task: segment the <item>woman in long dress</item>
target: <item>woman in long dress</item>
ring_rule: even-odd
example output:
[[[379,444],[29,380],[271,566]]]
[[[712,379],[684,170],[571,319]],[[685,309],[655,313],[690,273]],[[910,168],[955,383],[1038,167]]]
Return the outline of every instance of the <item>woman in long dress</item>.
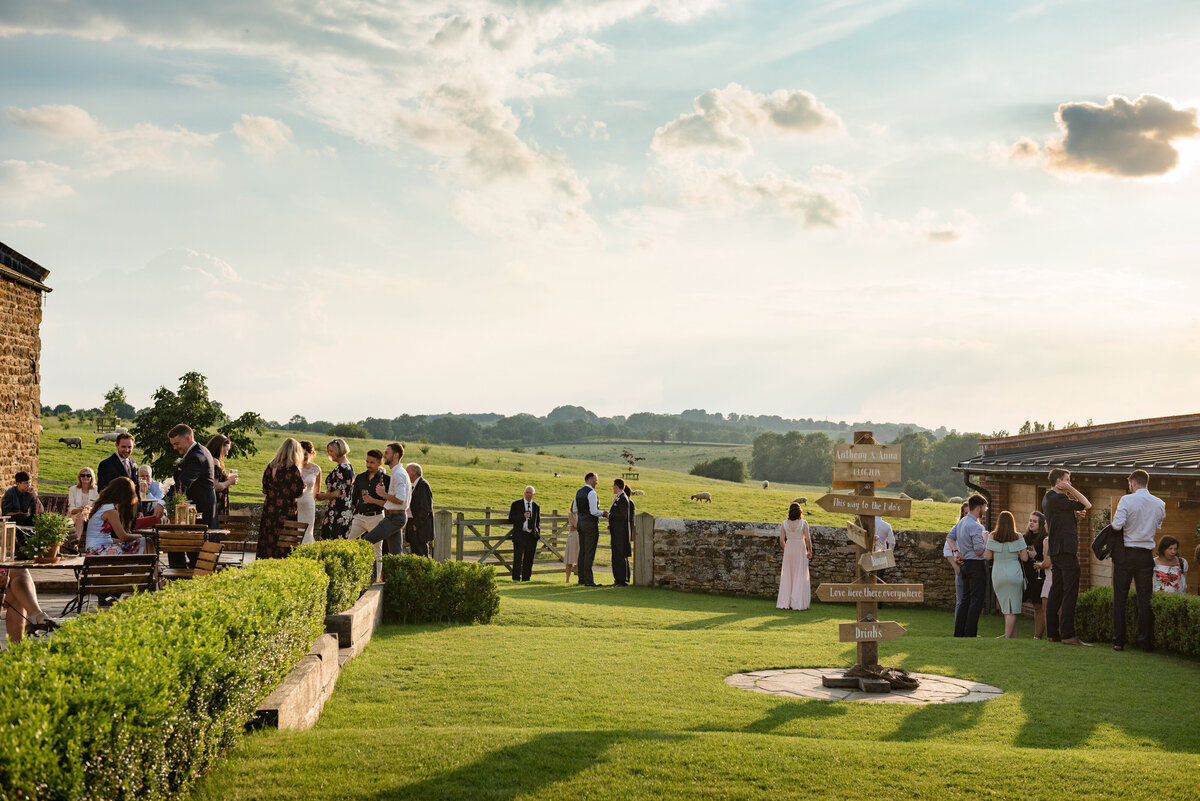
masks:
[[[283,557],[278,542],[284,520],[297,520],[297,501],[304,493],[304,481],[299,471],[302,460],[302,450],[297,440],[290,438],[285,439],[264,471],[262,482],[264,500],[256,555],[258,559]]]
[[[1021,562],[1027,561],[1034,549],[1027,546],[1025,539],[1016,533],[1014,517],[1011,512],[1005,511],[999,515],[997,527],[986,542],[985,559],[993,561],[992,584],[998,604],[1005,617],[1005,632],[1003,638],[1016,639],[1017,617],[1020,613],[1024,583]]]
[[[314,531],[316,515],[316,500],[317,489],[320,484],[321,468],[313,461],[314,453],[314,446],[312,442],[307,440],[301,440],[299,444],[302,451],[302,460],[300,471],[304,484],[304,492],[297,501],[297,521],[308,524],[301,544],[309,544],[314,542]]]
[[[780,524],[780,543],[784,550],[780,584],[776,608],[785,609],[805,610],[809,608],[811,597],[809,569],[809,563],[812,553],[812,546],[807,522],[803,519],[801,507],[798,503],[792,503],[789,507],[787,520]]]
[[[344,539],[353,521],[353,512],[351,502],[355,472],[348,460],[349,446],[342,438],[334,438],[327,446],[327,456],[335,464],[325,478],[326,491],[316,493],[317,501],[329,501],[322,520],[321,539]]]

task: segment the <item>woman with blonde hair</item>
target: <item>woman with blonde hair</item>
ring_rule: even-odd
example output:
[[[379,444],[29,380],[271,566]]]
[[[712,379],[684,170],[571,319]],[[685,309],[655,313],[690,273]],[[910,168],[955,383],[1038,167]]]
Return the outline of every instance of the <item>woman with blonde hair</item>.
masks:
[[[985,559],[993,562],[991,580],[998,605],[1005,618],[1005,632],[1001,637],[1016,639],[1017,616],[1020,614],[1024,581],[1021,562],[1028,561],[1031,551],[1024,538],[1017,533],[1012,512],[1002,511],[998,520],[996,530],[992,532],[985,545]]]
[[[335,464],[325,478],[326,491],[315,493],[316,501],[329,501],[321,525],[321,539],[344,539],[353,521],[353,513],[351,503],[355,472],[348,459],[349,447],[344,439],[336,438],[327,443],[327,457]]]
[[[301,446],[297,440],[290,437],[284,440],[265,469],[262,480],[264,499],[257,549],[257,558],[279,558],[284,555],[279,547],[278,542],[284,521],[297,519],[297,502],[306,489],[300,470],[303,459]]]
[[[77,484],[69,489],[68,496],[68,511],[67,516],[71,518],[75,525],[75,542],[79,543],[82,539],[87,520],[98,496],[94,473],[90,467],[84,467],[79,470],[77,477]]]

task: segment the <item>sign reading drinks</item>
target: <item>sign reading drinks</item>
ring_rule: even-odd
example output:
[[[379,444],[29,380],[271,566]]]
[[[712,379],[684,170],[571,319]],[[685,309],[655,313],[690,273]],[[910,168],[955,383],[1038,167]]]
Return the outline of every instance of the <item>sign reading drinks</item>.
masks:
[[[907,518],[911,516],[911,501],[904,499],[870,496],[827,494],[816,501],[823,510],[836,514],[849,514],[865,516],[882,516]]]
[[[877,602],[900,603],[923,603],[923,584],[839,584],[823,583],[818,586],[817,597],[823,602]]]
[[[906,628],[893,621],[859,621],[839,624],[839,642],[864,642],[897,640],[906,633]]]

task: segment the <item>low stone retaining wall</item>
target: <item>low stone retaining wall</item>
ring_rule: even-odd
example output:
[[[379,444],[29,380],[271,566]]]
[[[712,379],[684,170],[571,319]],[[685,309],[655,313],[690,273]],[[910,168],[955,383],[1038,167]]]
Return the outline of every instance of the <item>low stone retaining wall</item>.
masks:
[[[655,518],[653,534],[653,586],[773,598],[777,596],[783,553],[779,543],[779,524]],[[896,530],[896,567],[877,574],[887,583],[924,583],[925,605],[953,609],[955,595],[953,573],[942,554],[945,533]],[[854,548],[841,527],[812,526],[813,557],[810,563],[811,586],[814,596],[818,585],[824,582],[852,582],[854,575]]]
[[[258,707],[252,726],[296,730],[306,730],[315,724],[327,700],[331,695],[344,664],[362,651],[382,619],[383,584],[376,584],[366,590],[354,606],[340,614],[325,616],[327,632],[318,637],[309,653],[293,668],[280,684]]]

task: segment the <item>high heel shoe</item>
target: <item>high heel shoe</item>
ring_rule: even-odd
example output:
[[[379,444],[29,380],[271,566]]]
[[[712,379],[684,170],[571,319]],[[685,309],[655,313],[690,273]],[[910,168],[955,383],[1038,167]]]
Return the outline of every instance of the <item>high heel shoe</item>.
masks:
[[[47,634],[61,627],[56,621],[43,614],[42,619],[27,622],[25,626],[25,634],[28,636],[35,636],[39,634]]]

